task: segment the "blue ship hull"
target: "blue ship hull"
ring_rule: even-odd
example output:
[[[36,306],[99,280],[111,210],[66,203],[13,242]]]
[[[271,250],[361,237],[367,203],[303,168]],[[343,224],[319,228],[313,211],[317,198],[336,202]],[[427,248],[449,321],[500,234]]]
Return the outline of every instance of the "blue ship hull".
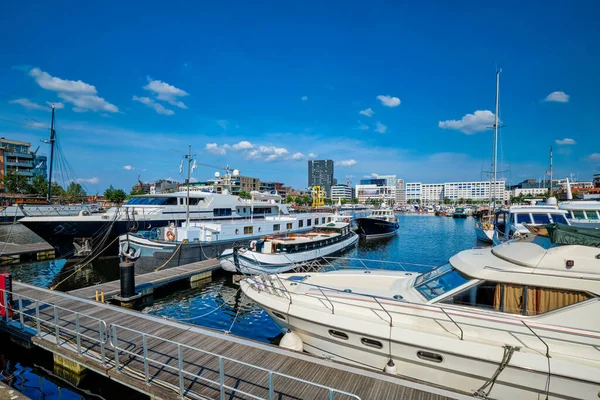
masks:
[[[390,222],[373,218],[360,218],[356,220],[357,227],[358,227],[357,231],[360,235],[367,238],[371,238],[386,237],[391,236],[395,234],[399,228],[399,224],[396,222]]]

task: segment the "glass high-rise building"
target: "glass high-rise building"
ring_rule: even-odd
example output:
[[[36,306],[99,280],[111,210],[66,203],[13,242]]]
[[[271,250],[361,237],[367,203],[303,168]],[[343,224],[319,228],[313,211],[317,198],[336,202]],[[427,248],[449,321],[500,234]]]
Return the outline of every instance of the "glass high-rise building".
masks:
[[[334,164],[333,160],[308,160],[308,187],[319,186],[323,186],[328,197],[331,196],[331,187],[334,182]]]

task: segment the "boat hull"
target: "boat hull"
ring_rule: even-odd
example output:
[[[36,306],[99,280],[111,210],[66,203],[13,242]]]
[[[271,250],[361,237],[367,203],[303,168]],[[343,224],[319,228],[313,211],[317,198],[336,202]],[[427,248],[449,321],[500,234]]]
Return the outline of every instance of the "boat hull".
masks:
[[[300,264],[319,259],[323,257],[340,254],[356,246],[359,237],[355,233],[337,243],[327,246],[310,250],[293,253],[283,253],[266,255],[249,251],[237,254],[237,262],[235,261],[233,251],[231,250],[225,252],[220,258],[221,267],[225,270],[231,272],[238,272],[246,274],[269,273],[280,273],[289,271],[295,268]]]
[[[356,220],[357,230],[360,236],[364,237],[368,239],[373,238],[387,237],[395,235],[399,228],[399,224],[396,222],[391,222],[370,218],[360,218]]]
[[[476,236],[479,241],[487,243],[493,243],[494,230],[486,230],[477,224],[475,228]]]

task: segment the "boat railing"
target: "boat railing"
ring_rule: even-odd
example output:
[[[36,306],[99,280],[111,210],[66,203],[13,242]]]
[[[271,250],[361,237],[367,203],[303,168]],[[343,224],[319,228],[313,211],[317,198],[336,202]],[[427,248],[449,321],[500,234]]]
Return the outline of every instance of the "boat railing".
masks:
[[[387,297],[357,292],[347,289],[343,289],[304,282],[301,276],[293,275],[286,278],[285,274],[272,275],[266,279],[267,273],[250,277],[250,286],[259,291],[263,290],[275,295],[288,298],[291,305],[296,297],[296,299],[302,296],[317,299],[329,311],[334,315],[340,306],[349,306],[370,310],[377,316],[393,327],[395,322],[402,321],[399,317],[395,320],[394,316],[411,317],[432,320],[439,322],[444,321],[456,327],[455,335],[460,340],[464,340],[465,332],[469,328],[473,328],[473,324],[461,322],[457,318],[471,317],[467,311],[462,312],[453,308],[429,303],[419,303],[408,301],[401,296]],[[553,325],[525,323],[521,320],[517,324],[527,327],[518,333],[536,337],[545,347],[545,351],[549,353],[548,345],[534,329],[544,331],[546,326]],[[316,289],[311,293],[310,291],[294,292],[289,290],[285,283],[300,284]],[[498,327],[478,324],[473,329],[482,329],[498,331]],[[422,312],[414,313],[415,308],[421,311],[436,313],[443,318],[439,318]],[[577,344],[587,345],[597,348],[597,344],[581,342]],[[277,282],[277,286],[267,287],[274,282]],[[388,318],[381,315],[382,309]],[[514,322],[507,321],[512,327]],[[349,305],[348,300],[355,301]],[[361,300],[365,304],[360,304]]]

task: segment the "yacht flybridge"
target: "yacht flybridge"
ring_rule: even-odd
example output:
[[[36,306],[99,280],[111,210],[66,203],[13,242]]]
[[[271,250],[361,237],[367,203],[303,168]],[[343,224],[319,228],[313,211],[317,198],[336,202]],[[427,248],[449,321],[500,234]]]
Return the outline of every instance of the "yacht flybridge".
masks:
[[[287,206],[271,196],[266,199],[254,198],[247,200],[231,194],[193,191],[187,192],[183,191],[174,193],[135,196],[122,206],[109,208],[105,213],[93,214],[86,212],[73,216],[49,216],[25,217],[19,221],[40,236],[58,250],[62,255],[71,253],[75,250],[83,252],[96,248],[96,244],[103,242],[107,244],[118,236],[133,231],[148,230],[167,226],[171,224],[178,225],[187,220],[188,214],[190,221],[222,221],[261,218],[268,216],[290,215]],[[115,240],[113,251],[116,256],[118,246]],[[188,195],[189,197],[189,214],[186,212]]]
[[[422,274],[399,270],[356,270],[343,268],[336,271],[254,276],[240,282],[244,293],[269,313],[275,323],[287,334],[282,341],[288,346],[339,361],[402,375],[483,397],[510,399],[570,398],[597,399],[600,388],[600,319],[592,317],[600,314],[600,248],[581,245],[541,246],[532,242],[514,241],[491,248],[467,250],[453,256],[447,264]]]

